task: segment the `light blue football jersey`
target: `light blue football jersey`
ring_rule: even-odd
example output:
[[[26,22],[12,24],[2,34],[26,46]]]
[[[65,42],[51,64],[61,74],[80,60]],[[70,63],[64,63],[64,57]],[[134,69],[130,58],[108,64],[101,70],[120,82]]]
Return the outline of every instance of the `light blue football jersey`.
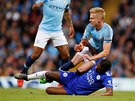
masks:
[[[44,3],[43,8],[43,17],[41,22],[39,26],[39,30],[43,31],[47,31],[52,32],[61,31],[62,29],[62,21],[65,9],[69,9],[69,7],[71,0],[37,0],[35,3],[37,4],[41,2],[42,2]]]
[[[108,88],[113,88],[112,79],[112,74],[110,70],[109,70],[103,74],[98,73],[95,68],[96,68],[96,65],[101,61],[97,61],[96,63],[97,64],[93,66],[92,69],[91,69],[87,72],[81,75],[77,75],[76,73],[72,72],[68,72],[60,71],[60,81],[63,85],[64,88],[67,92],[69,94],[74,95],[72,94],[79,95],[87,95],[92,93],[100,89],[105,87]]]
[[[90,44],[90,45],[96,49],[98,53],[102,51],[103,51],[103,43],[107,43],[112,42],[113,35],[113,31],[111,27],[111,26],[106,23],[105,22],[103,26],[98,32],[91,24],[90,22],[86,27],[83,37],[85,39],[90,39],[88,40]]]

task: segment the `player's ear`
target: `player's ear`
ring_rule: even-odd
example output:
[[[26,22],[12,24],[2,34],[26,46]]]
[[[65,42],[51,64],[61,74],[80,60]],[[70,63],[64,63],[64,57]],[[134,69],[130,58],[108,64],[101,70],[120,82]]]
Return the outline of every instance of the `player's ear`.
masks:
[[[99,24],[101,22],[101,18],[99,16],[98,21]]]

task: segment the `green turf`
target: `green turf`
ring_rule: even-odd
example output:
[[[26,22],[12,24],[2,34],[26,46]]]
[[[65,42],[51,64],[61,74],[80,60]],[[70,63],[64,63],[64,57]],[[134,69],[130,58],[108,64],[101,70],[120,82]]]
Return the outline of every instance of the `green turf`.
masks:
[[[34,89],[24,89],[18,88],[6,89],[0,88],[0,101],[135,101],[135,92],[114,92],[114,96],[108,97],[102,96],[98,97],[94,96],[79,96],[63,95],[47,95],[44,90]]]

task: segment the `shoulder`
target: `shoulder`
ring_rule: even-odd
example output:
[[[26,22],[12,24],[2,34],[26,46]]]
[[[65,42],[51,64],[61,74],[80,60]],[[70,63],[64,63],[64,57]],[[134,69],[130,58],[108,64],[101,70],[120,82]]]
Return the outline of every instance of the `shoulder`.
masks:
[[[106,29],[109,31],[113,31],[111,26],[109,24],[105,23],[103,24],[105,24],[104,27]]]
[[[110,25],[106,23],[103,24],[105,24],[103,30],[104,34],[103,35],[108,37],[112,37],[113,35],[113,31]]]
[[[89,27],[92,27],[92,24],[90,23],[86,25]]]
[[[111,70],[107,70],[109,71],[105,72],[105,75],[108,76],[112,77],[112,73]]]
[[[87,30],[91,30],[93,28],[90,22],[86,27]]]
[[[101,74],[102,80],[107,80],[108,79],[112,80],[112,74],[111,70],[109,70],[103,74]]]

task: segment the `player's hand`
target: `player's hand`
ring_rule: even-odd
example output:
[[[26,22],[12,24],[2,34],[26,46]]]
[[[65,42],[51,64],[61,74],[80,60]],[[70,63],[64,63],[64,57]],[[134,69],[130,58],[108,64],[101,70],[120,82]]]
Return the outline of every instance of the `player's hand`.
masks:
[[[68,35],[70,38],[73,38],[75,34],[74,28],[72,27],[70,27],[69,31],[70,29],[70,31]]]
[[[83,57],[83,59],[87,59],[91,61],[94,60],[93,57],[94,56],[89,56],[88,54],[84,54]]]
[[[87,40],[86,39],[82,39],[81,42],[84,46],[87,46],[89,44]]]
[[[75,51],[80,52],[83,50],[84,46],[81,44],[76,44],[74,48]]]

